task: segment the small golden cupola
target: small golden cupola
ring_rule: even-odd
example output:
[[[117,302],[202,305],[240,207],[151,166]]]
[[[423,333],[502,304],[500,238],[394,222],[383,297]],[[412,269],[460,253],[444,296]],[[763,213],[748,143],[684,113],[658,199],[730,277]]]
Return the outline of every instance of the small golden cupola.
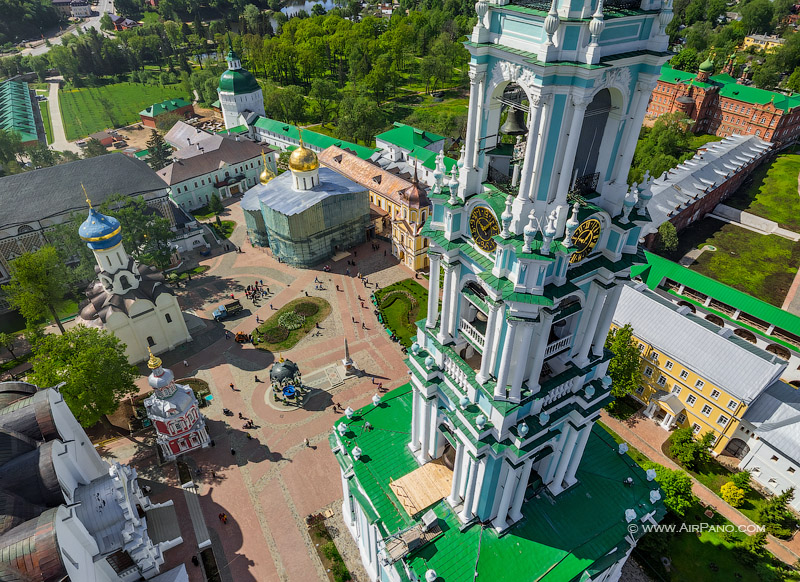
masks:
[[[309,190],[319,184],[319,160],[316,153],[312,150],[306,147],[300,133],[299,140],[299,147],[293,151],[290,156],[288,164],[293,176],[293,186],[295,190]]]
[[[263,169],[259,177],[259,179],[261,184],[266,184],[274,178],[277,177],[276,176],[269,167],[267,163],[266,157],[262,149],[261,155],[262,159],[262,163]]]

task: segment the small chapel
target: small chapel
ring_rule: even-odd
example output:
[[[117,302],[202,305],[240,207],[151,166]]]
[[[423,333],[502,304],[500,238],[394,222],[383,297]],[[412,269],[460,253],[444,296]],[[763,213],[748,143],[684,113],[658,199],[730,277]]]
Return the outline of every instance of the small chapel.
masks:
[[[255,246],[268,246],[279,261],[302,267],[311,267],[342,251],[365,241],[370,223],[369,190],[363,186],[325,166],[321,167],[316,152],[304,146],[301,136],[300,146],[291,153],[288,164],[290,170],[276,177],[266,169],[260,176],[260,183],[247,191],[241,202],[249,240]]]
[[[81,304],[77,322],[86,325],[106,329],[126,345],[126,354],[130,363],[134,364],[147,360],[151,351],[157,354],[167,351],[192,340],[176,297],[171,287],[165,283],[163,274],[154,267],[140,264],[127,254],[122,242],[122,231],[120,223],[116,218],[102,214],[90,206],[88,217],[79,228],[79,235],[91,250],[97,262],[95,269],[98,278],[90,284],[86,290],[87,299]]]

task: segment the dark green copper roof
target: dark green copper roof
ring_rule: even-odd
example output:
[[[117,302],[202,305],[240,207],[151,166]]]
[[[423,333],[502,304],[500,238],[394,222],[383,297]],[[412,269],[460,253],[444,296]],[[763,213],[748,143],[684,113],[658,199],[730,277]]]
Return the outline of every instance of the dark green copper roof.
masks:
[[[220,79],[218,87],[218,91],[230,92],[237,94],[242,94],[254,92],[260,89],[258,82],[252,74],[244,69],[239,69],[235,70],[228,70],[223,73]]]

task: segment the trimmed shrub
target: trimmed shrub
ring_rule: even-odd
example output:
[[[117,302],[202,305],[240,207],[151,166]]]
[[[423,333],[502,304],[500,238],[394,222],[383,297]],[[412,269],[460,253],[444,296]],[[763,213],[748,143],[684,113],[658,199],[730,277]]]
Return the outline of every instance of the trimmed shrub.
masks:
[[[319,311],[319,307],[317,304],[310,302],[304,302],[299,304],[295,308],[295,313],[301,316],[305,317],[309,317],[315,315]]]
[[[277,343],[283,341],[288,338],[289,334],[289,329],[281,325],[279,325],[268,329],[263,333],[261,337],[264,342],[269,343]]]
[[[745,496],[745,491],[737,486],[734,482],[730,481],[721,486],[720,491],[720,495],[724,501],[733,507],[738,507],[743,503]]]

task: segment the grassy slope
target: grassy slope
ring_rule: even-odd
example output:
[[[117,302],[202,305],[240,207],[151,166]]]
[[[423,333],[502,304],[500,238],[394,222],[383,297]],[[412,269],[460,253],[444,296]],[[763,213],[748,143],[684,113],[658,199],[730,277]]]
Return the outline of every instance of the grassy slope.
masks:
[[[46,136],[46,140],[48,144],[53,143],[53,136],[52,125],[50,116],[49,101],[40,101],[39,106],[44,127]]]
[[[140,118],[138,112],[149,105],[171,98],[184,96],[180,84],[163,87],[124,82],[92,88],[66,89],[59,92],[60,105],[67,139],[74,140],[108,128],[117,128],[137,122]]]
[[[725,204],[776,222],[782,227],[800,233],[800,197],[798,193],[798,174],[800,174],[800,154],[781,154],[771,163],[760,166],[752,175],[752,182],[746,187],[740,188]]]

